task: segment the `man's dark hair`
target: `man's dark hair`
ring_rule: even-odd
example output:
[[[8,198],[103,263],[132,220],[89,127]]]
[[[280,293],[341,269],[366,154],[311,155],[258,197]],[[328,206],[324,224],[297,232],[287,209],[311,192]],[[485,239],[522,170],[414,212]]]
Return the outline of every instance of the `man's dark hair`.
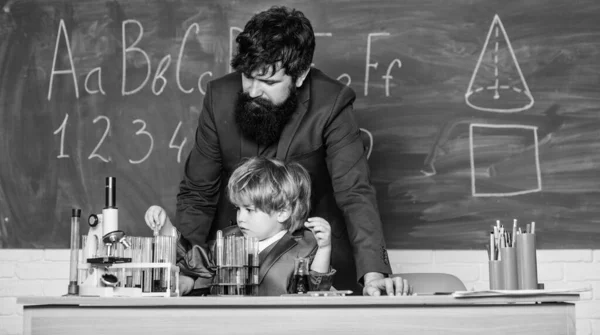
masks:
[[[231,66],[238,72],[249,75],[256,70],[267,71],[271,66],[273,73],[280,69],[274,67],[277,62],[281,62],[286,74],[292,77],[294,81],[311,66],[315,45],[314,32],[310,22],[301,11],[275,6],[267,10],[254,15],[236,39],[238,47],[236,56],[232,59]]]

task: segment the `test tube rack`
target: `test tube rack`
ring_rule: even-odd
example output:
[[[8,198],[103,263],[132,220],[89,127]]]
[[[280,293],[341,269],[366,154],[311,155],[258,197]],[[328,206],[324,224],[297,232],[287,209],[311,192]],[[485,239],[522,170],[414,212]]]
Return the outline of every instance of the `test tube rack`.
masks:
[[[215,245],[216,265],[216,274],[213,280],[212,293],[219,296],[240,295],[258,295],[259,273],[258,242],[257,238],[252,238],[229,235],[223,237],[221,231],[218,231]]]

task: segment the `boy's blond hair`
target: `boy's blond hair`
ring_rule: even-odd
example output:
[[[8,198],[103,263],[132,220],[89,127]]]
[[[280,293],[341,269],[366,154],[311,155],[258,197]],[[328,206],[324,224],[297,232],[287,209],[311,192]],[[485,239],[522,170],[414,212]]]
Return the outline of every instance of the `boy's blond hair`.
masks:
[[[302,227],[308,217],[310,208],[311,188],[309,172],[299,164],[294,162],[285,163],[278,160],[261,157],[255,157],[247,160],[232,173],[227,186],[228,199],[233,203],[238,204],[251,205],[268,214],[272,214],[277,211],[289,209],[291,214],[289,219],[284,224],[285,228],[292,232]]]

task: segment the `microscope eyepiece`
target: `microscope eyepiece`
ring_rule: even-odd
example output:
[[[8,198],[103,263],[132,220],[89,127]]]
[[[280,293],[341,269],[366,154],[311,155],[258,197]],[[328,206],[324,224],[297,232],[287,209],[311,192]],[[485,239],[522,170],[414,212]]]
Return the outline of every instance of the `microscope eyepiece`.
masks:
[[[116,178],[114,177],[106,177],[105,196],[105,208],[116,208]]]

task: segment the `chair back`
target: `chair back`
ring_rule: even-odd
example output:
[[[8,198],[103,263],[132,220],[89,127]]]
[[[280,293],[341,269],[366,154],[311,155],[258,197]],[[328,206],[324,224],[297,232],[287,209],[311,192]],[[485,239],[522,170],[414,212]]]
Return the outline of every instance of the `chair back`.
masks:
[[[422,294],[449,293],[457,291],[465,291],[466,287],[462,281],[454,275],[445,273],[399,273],[390,275],[390,277],[400,277],[407,280],[409,284],[413,287],[413,293]]]

